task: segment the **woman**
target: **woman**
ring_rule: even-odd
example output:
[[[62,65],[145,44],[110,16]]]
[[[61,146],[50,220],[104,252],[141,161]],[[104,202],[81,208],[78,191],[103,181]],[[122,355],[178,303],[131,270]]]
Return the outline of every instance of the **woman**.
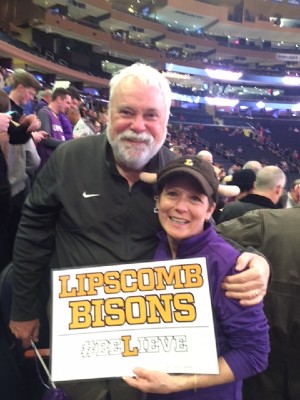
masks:
[[[124,378],[128,384],[145,392],[149,393],[147,399],[156,400],[168,399],[187,400],[195,399],[216,400],[242,400],[241,388],[243,379],[260,372],[266,368],[269,349],[268,326],[261,304],[251,307],[241,307],[237,301],[225,297],[220,285],[225,276],[234,274],[234,266],[239,253],[220,237],[216,233],[213,227],[209,221],[215,208],[219,183],[212,166],[207,162],[194,156],[184,156],[170,162],[158,175],[157,181],[158,193],[157,205],[160,222],[165,231],[159,234],[160,242],[156,251],[155,260],[181,259],[185,258],[206,257],[215,327],[218,356],[219,370],[219,375],[173,375],[156,371],[150,371],[140,368],[134,370],[135,378]]]

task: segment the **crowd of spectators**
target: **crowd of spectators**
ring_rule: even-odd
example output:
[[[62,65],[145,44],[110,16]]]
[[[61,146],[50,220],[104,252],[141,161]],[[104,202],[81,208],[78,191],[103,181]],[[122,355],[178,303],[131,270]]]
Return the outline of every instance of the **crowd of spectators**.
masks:
[[[186,123],[173,123],[169,125],[169,134],[167,140],[168,147],[173,148],[181,154],[196,154],[202,149],[206,149],[219,156],[221,163],[220,167],[224,168],[223,164],[229,167],[230,163],[241,167],[247,160],[255,158],[265,166],[270,165],[276,165],[282,169],[285,173],[300,174],[300,166],[298,148],[282,147],[282,145],[273,142],[271,130],[266,134],[263,130],[254,127],[250,130],[237,127],[215,126],[207,126],[199,124],[190,124]],[[292,128],[292,135],[296,134]]]

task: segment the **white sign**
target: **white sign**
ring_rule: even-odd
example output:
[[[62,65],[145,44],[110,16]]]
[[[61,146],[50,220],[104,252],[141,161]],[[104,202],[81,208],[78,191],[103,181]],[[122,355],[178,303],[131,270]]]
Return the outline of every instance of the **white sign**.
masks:
[[[218,364],[206,262],[204,258],[191,259],[109,266],[76,268],[64,270],[57,270],[52,272],[53,293],[51,363],[51,376],[53,381],[59,381],[114,377],[131,376],[133,368],[138,366],[173,373],[197,373],[218,374]]]
[[[300,55],[294,54],[277,53],[276,55],[276,59],[281,61],[294,62],[299,62],[300,60]]]

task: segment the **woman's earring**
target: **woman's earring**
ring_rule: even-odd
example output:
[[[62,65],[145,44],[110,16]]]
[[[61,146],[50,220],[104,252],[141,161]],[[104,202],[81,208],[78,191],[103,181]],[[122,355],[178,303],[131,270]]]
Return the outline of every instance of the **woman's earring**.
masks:
[[[156,206],[153,211],[155,212],[153,213],[158,213],[159,211],[159,210],[158,206]],[[154,199],[157,203],[158,198],[157,194],[156,196],[155,194]]]

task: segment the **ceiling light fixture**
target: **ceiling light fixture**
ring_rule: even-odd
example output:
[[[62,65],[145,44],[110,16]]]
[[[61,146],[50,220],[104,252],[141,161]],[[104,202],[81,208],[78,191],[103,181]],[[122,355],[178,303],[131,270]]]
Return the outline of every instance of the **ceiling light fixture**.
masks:
[[[300,85],[300,77],[294,76],[286,76],[282,78],[282,82],[286,85],[291,85],[296,86]]]
[[[216,79],[233,81],[237,81],[238,80],[242,77],[243,73],[241,72],[237,72],[229,71],[218,69],[205,69],[206,74],[211,78]]]
[[[265,103],[261,101],[260,101],[256,103],[256,107],[259,109],[261,109],[265,108]]]
[[[235,107],[239,102],[239,100],[237,99],[233,99],[217,97],[205,97],[205,100],[207,104],[214,106],[224,106]]]

